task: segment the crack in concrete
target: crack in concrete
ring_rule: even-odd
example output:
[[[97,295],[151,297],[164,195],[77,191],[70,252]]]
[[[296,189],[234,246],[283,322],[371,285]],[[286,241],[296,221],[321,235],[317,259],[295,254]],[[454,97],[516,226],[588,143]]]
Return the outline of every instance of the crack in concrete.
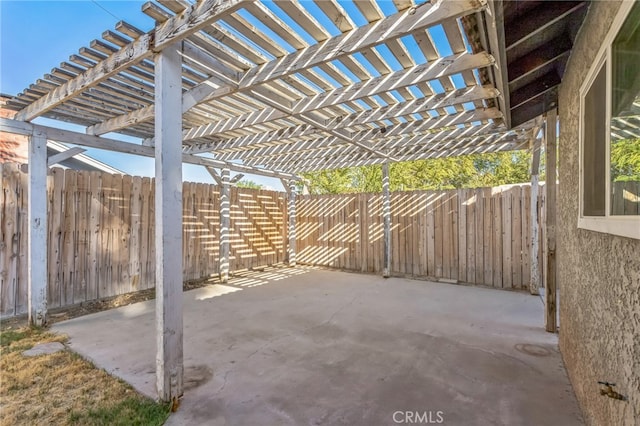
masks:
[[[309,330],[316,328],[317,328],[332,322],[336,315],[337,315],[349,306],[351,306],[355,301],[357,299],[361,296],[361,294],[357,294],[348,302],[337,309],[328,319],[324,321],[319,324],[308,327],[301,332],[306,334]]]

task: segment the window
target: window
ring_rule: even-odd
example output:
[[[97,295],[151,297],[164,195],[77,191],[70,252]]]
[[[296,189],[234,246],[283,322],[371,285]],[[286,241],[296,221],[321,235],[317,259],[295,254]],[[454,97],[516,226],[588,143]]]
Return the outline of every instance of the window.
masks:
[[[623,2],[610,32],[605,39],[603,46],[580,91],[580,113],[581,117],[580,154],[581,161],[580,176],[580,213],[577,226],[586,229],[640,239],[640,2]]]

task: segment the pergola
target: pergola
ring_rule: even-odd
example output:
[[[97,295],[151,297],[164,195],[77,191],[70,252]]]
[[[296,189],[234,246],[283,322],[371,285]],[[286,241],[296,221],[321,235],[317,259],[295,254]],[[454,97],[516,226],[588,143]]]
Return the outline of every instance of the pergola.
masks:
[[[164,0],[143,4],[142,11],[157,22],[154,29],[146,33],[123,21],[96,40],[9,101],[7,107],[17,111],[16,119],[1,119],[1,130],[29,136],[29,316],[37,325],[46,322],[46,214],[46,139],[156,158],[156,246],[157,386],[160,399],[169,400],[182,394],[182,264],[178,253],[182,246],[181,162],[206,166],[221,187],[221,279],[228,277],[230,171],[282,178],[289,195],[289,262],[295,264],[295,188],[301,172],[376,164],[383,165],[385,265],[389,265],[390,249],[389,164],[395,162],[522,149],[532,146],[542,122],[532,120],[511,129],[505,124],[508,96],[505,64],[499,53],[504,43],[493,2],[482,0],[437,0],[417,5],[411,0],[394,0],[395,13],[385,14],[375,0],[355,0],[350,11],[334,0],[318,0],[312,4],[288,0],[275,3],[232,0],[203,0],[193,4],[183,0]],[[86,126],[86,134],[29,123],[42,116]],[[102,136],[114,132],[143,139],[140,145]],[[431,38],[434,33],[440,34],[437,43]],[[473,33],[473,44],[466,36]]]

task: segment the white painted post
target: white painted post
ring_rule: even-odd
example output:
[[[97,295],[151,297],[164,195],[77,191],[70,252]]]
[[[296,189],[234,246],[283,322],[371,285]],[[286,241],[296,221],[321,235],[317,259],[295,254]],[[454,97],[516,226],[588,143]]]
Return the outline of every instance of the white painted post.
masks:
[[[546,113],[545,131],[546,151],[546,225],[547,251],[547,260],[545,294],[545,306],[546,310],[545,321],[545,327],[548,332],[557,333],[556,280],[556,210],[557,174],[556,170],[557,154],[557,142],[556,138],[557,116],[555,109]]]
[[[28,233],[28,316],[29,324],[37,326],[46,325],[47,321],[47,200],[47,139],[45,134],[36,131],[29,139],[28,164],[28,220],[29,224]]]
[[[540,148],[540,141],[534,133],[534,140],[532,156],[531,174],[530,211],[531,218],[530,222],[531,240],[530,265],[530,283],[529,288],[531,294],[535,295],[539,294],[540,281],[539,260],[539,231],[540,227],[538,211],[539,178]]]
[[[183,394],[183,329],[182,298],[183,281],[182,248],[182,152],[181,148],[182,134],[181,103],[182,99],[181,58],[179,54],[179,44],[172,44],[155,56],[155,171],[156,183],[155,187],[156,253],[156,373],[158,397],[162,401],[173,401]]]
[[[230,246],[229,238],[230,226],[230,170],[226,168],[221,170],[220,178],[221,182],[220,203],[220,253],[219,260],[220,280],[224,283],[228,282],[229,276],[229,268]]]
[[[383,241],[384,239],[383,246],[383,277],[387,278],[390,277],[391,271],[391,209],[390,204],[389,163],[383,163],[382,168],[382,180],[383,202]]]
[[[288,181],[288,215],[289,219],[288,236],[288,262],[289,266],[296,266],[296,192],[297,190],[295,182],[294,180]]]

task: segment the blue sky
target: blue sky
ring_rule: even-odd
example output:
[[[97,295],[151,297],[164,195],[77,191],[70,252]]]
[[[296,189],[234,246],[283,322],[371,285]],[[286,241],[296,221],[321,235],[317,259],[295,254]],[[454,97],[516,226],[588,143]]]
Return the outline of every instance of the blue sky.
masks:
[[[0,0],[0,92],[11,95],[17,94],[62,62],[95,39],[100,39],[104,30],[113,29],[117,21],[124,20],[145,31],[153,27],[154,21],[140,11],[144,1],[94,0],[80,0],[58,1]],[[135,175],[153,176],[153,159],[96,150],[88,150],[88,154],[127,173]],[[214,182],[203,167],[184,165],[184,180],[208,182]],[[448,56],[451,52],[441,27],[430,29],[431,35],[441,55]],[[339,34],[338,30],[317,8],[311,1],[305,1],[305,5],[333,36]],[[342,4],[358,26],[367,23],[350,1]],[[247,177],[270,188],[282,190],[280,180],[253,176]],[[271,0],[265,0],[264,4],[298,31],[302,29],[287,16],[281,13]],[[382,45],[378,50],[395,72],[402,68]],[[405,44],[416,61],[425,62],[424,57],[414,42]],[[37,119],[36,122],[85,132],[83,127],[61,124],[44,119]],[[390,15],[396,11],[391,0],[380,2],[383,13]],[[455,86],[464,87],[461,76],[453,76]],[[274,34],[257,21],[253,23],[270,35]],[[310,43],[316,42],[302,30],[301,35]],[[375,77],[378,71],[364,63]],[[119,135],[108,135],[130,141],[135,140]],[[437,92],[442,90],[437,83],[434,88]]]
[[[113,30],[117,21],[124,20],[147,32],[153,27],[154,21],[141,12],[142,1],[100,0],[96,2],[80,0],[70,1],[28,1],[0,0],[0,92],[11,95],[17,94],[62,62],[95,39],[101,39],[101,34],[107,29]],[[154,160],[150,158],[120,154],[102,150],[88,149],[87,154],[131,175],[154,176]],[[204,167],[185,164],[183,168],[183,180],[214,183]],[[278,191],[283,189],[280,180],[256,176],[245,177]],[[84,132],[84,127],[39,118],[33,122]],[[134,141],[134,138],[110,135],[123,140]]]

